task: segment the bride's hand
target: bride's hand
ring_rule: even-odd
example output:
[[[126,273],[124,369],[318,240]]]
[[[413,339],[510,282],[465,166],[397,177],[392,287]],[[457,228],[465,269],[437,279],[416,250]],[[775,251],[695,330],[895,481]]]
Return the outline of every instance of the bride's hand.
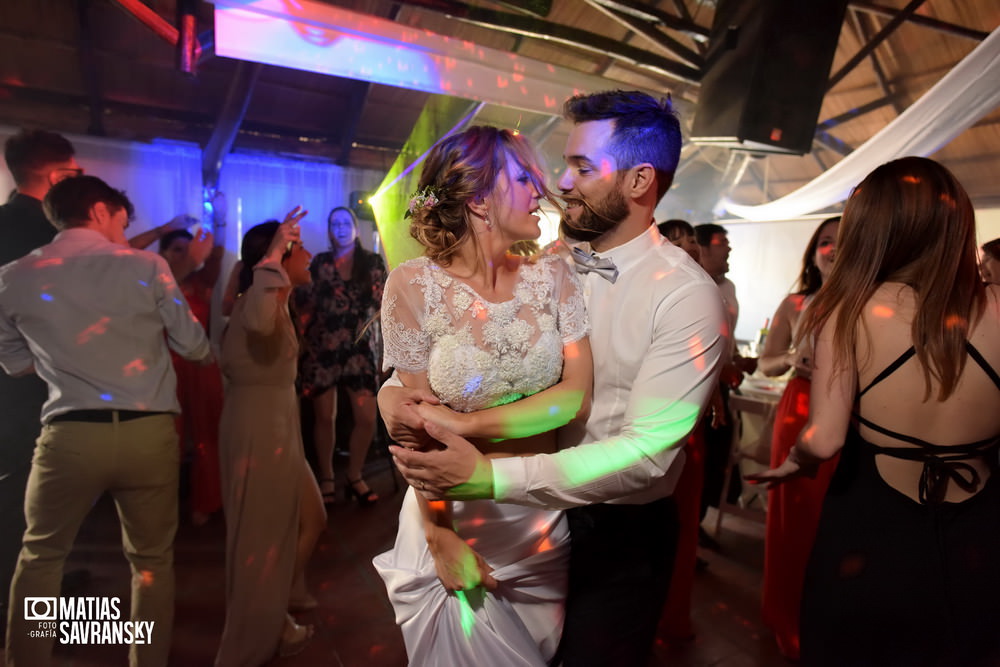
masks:
[[[420,403],[415,406],[416,411],[424,422],[429,422],[437,424],[456,434],[464,436],[464,427],[463,413],[459,413],[444,405],[434,405],[427,403]]]
[[[491,576],[492,568],[473,549],[452,530],[438,526],[428,527],[427,543],[434,561],[437,575],[443,586],[449,591],[469,590],[481,585],[488,590],[494,590],[497,586],[497,581]]]

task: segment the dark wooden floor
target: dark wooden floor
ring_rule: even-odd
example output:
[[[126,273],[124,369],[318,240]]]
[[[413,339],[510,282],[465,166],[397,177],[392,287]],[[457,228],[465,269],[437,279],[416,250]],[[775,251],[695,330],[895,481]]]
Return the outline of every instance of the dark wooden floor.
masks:
[[[273,664],[300,667],[319,665],[380,667],[406,665],[405,652],[379,577],[371,565],[371,557],[392,545],[402,492],[394,492],[393,476],[384,460],[371,461],[365,474],[383,499],[367,509],[342,500],[330,508],[328,527],[313,558],[308,577],[321,606],[316,611],[299,615],[300,622],[314,623],[318,629],[314,640],[297,656],[275,660]],[[777,652],[770,634],[760,623],[759,596],[763,554],[762,525],[727,516],[720,536],[721,552],[702,551],[710,566],[696,575],[693,613],[697,634],[693,640],[678,642],[658,641],[652,665],[679,667],[777,667],[789,664]],[[184,667],[211,666],[224,620],[224,526],[220,516],[203,526],[181,525],[176,542],[176,619],[172,645],[172,664]],[[95,506],[82,529],[68,567],[89,569],[92,578],[82,595],[128,597],[128,569],[121,552],[119,528],[112,504],[105,498]],[[74,647],[57,646],[55,664],[60,667],[106,667],[126,664],[126,650],[121,647],[82,646]],[[706,526],[715,527],[710,515]]]

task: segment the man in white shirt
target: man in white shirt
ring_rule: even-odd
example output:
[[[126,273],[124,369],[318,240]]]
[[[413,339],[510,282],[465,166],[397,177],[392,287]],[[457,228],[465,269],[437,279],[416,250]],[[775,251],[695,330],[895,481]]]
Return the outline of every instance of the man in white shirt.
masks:
[[[53,638],[33,615],[40,613],[29,600],[58,597],[63,566],[86,514],[105,490],[112,494],[121,518],[124,550],[132,569],[132,623],[130,665],[161,666],[168,662],[173,612],[173,541],[177,523],[179,456],[174,419],[179,407],[168,345],[186,358],[200,360],[210,356],[209,342],[173,279],[166,261],[156,254],[129,248],[124,234],[133,209],[126,196],[93,176],[77,176],[53,185],[43,203],[47,217],[60,231],[52,242],[0,268],[0,364],[10,376],[36,372],[48,385],[48,398],[41,410],[42,427],[29,475],[24,506],[27,525],[11,588],[7,637],[7,665],[49,665]],[[106,621],[119,619],[98,616],[62,620]]]
[[[562,665],[642,665],[647,660],[669,582],[677,532],[676,511],[670,496],[684,460],[683,445],[716,383],[717,365],[726,345],[723,308],[714,284],[684,251],[664,241],[652,223],[654,208],[669,187],[677,164],[681,140],[678,120],[667,102],[661,103],[643,93],[617,91],[570,98],[564,113],[573,124],[564,155],[568,168],[557,184],[565,201],[564,232],[580,242],[575,252],[591,319],[595,377],[593,405],[586,424],[564,428],[559,435],[559,453],[489,460],[459,437],[428,424],[426,432],[447,445],[447,449],[427,451],[391,448],[406,479],[429,498],[482,498],[552,509],[572,508],[568,514],[572,537],[569,598],[561,652]],[[400,388],[385,387],[378,396],[383,415],[395,439],[413,441],[411,430],[423,427],[411,406],[426,396]]]

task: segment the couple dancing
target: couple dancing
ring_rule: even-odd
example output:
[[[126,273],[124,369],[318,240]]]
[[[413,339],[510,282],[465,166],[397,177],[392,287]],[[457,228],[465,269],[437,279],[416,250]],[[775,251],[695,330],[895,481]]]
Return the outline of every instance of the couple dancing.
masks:
[[[565,152],[567,168],[558,185],[564,203],[563,232],[582,245],[573,250],[580,278],[557,256],[515,257],[505,252],[516,241],[538,238],[538,199],[550,197],[536,160],[523,137],[501,129],[475,127],[442,140],[430,153],[410,208],[412,233],[426,248],[425,256],[398,266],[387,280],[383,305],[385,361],[397,374],[380,392],[379,404],[394,440],[407,446],[392,448],[398,465],[412,486],[404,500],[395,548],[374,559],[394,606],[412,664],[563,665],[637,665],[647,661],[669,581],[677,531],[676,509],[670,496],[684,458],[681,447],[713,389],[726,342],[723,308],[714,284],[685,252],[663,241],[652,223],[654,208],[672,182],[681,143],[679,124],[670,107],[642,93],[615,91],[571,98],[563,111],[572,125]]]

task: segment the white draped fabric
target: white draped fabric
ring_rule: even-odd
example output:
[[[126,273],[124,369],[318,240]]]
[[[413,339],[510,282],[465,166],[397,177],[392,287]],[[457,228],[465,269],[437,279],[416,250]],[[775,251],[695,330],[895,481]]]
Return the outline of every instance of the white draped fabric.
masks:
[[[310,212],[301,222],[303,243],[314,254],[329,247],[326,231],[326,217],[333,207],[347,205],[350,193],[354,191],[375,191],[385,174],[371,170],[346,169],[329,163],[253,154],[232,154],[226,158],[220,181],[220,189],[227,194],[230,210],[226,246],[237,252],[242,232],[252,226],[269,219],[281,220],[288,211],[299,205]],[[371,249],[370,225],[364,230],[359,230],[363,245]]]
[[[88,174],[96,176],[118,189],[124,190],[136,208],[136,218],[128,233],[137,233],[167,221],[178,213],[187,212],[200,217],[201,185],[201,151],[197,145],[179,142],[158,141],[151,143],[138,143],[66,134],[76,150],[76,159]],[[0,190],[5,195],[14,188],[14,183],[6,169],[1,169]],[[5,142],[9,136],[17,132],[17,128],[0,126],[0,142]]]
[[[1000,28],[998,28],[915,103],[880,132],[813,181],[786,196],[762,205],[746,206],[723,200],[723,206],[732,214],[754,221],[779,220],[794,218],[819,210],[846,199],[852,188],[877,166],[894,159],[908,155],[929,156],[1000,104]]]

